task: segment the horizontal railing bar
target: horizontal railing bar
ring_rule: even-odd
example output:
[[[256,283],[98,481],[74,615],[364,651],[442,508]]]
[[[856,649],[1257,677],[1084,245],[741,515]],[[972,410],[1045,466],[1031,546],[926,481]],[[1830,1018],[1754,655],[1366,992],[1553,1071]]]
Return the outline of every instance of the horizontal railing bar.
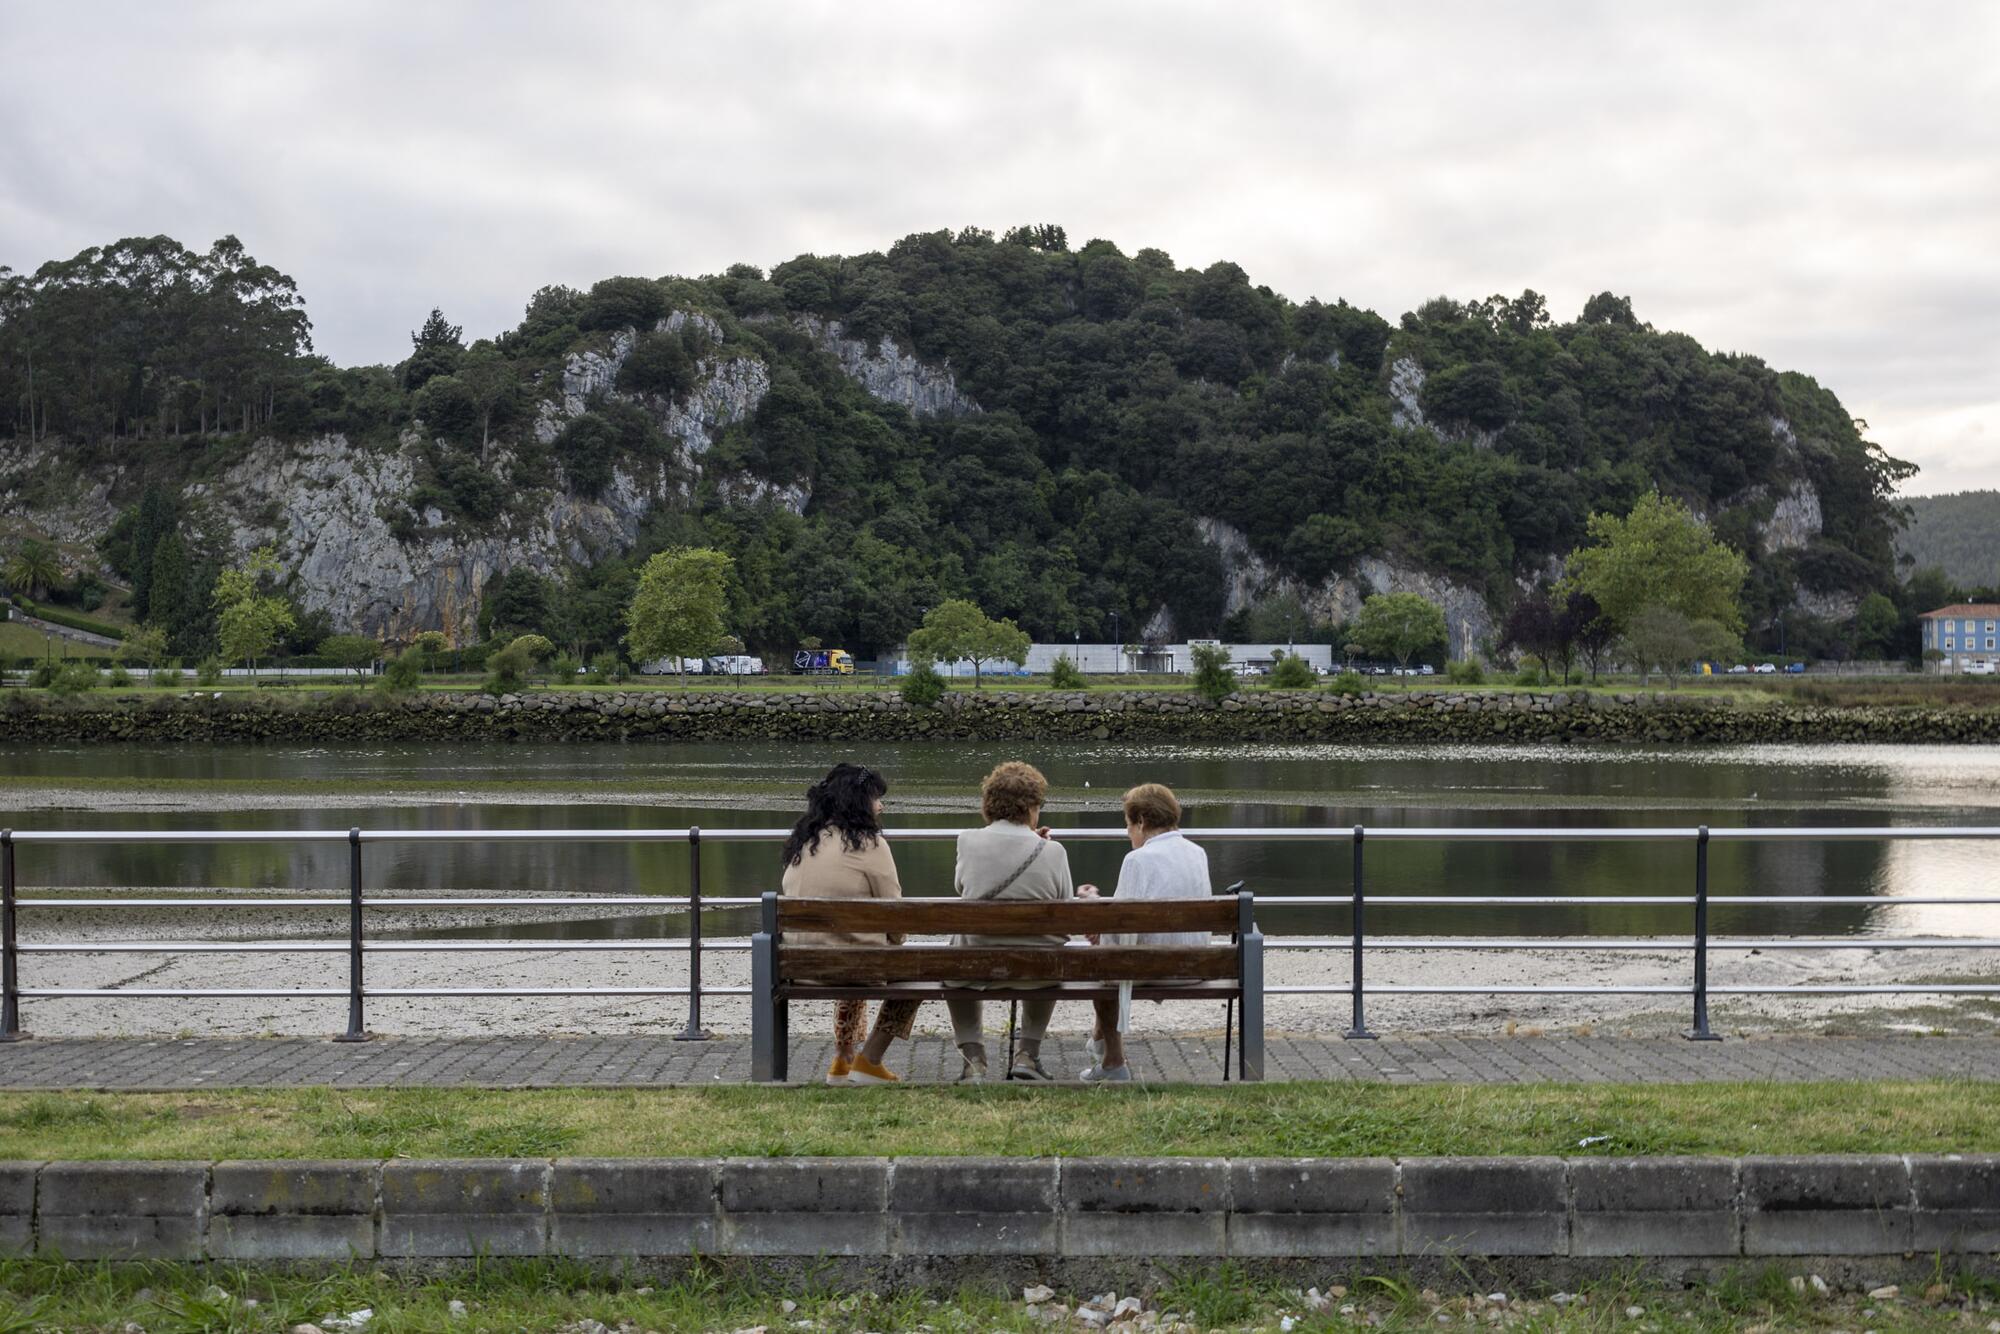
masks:
[[[1516,985],[1454,985],[1420,986],[1379,985],[1371,983],[1367,987],[1367,994],[1442,995],[1456,994],[1479,995],[1519,994],[1582,995],[1656,995],[1687,996],[1691,987],[1666,985],[1612,986],[1563,985],[1543,987]],[[1347,996],[1351,990],[1347,985],[1310,986],[1306,985],[1265,986],[1265,994],[1328,995]]]
[[[515,996],[529,997],[648,996],[687,997],[688,992],[685,986],[673,987],[522,988],[367,987],[364,997],[470,997]],[[703,988],[703,996],[749,994],[749,987]],[[334,994],[346,995],[345,991]]]
[[[550,952],[573,951],[648,952],[687,952],[691,946],[686,939],[663,941],[600,940],[582,941],[532,941],[510,940],[386,942],[363,941],[364,952],[394,953],[457,952]],[[704,949],[714,947],[704,941]]]
[[[80,944],[67,943],[19,944],[16,951],[21,954],[161,953],[346,953],[349,947],[346,943],[248,942],[108,942]]]
[[[1739,995],[1774,994],[1822,995],[1865,994],[1941,994],[2000,995],[2000,984],[1951,984],[1911,983],[1907,984],[1871,984],[1827,985],[1805,984],[1784,987],[1746,985],[1710,986],[1710,995],[1728,994]]]
[[[350,902],[346,898],[314,898],[260,899],[207,898],[203,899],[95,899],[17,898],[17,907],[88,908],[154,907],[201,908],[242,907],[347,907]]]
[[[1461,937],[1369,937],[1366,950],[1506,950],[1693,950],[1693,939],[1653,938],[1581,938],[1569,937],[1491,938]],[[1709,949],[1758,950],[2000,949],[2000,938],[1839,938],[1755,937],[1727,939],[1709,938]],[[1351,939],[1266,936],[1266,950],[1351,949]]]
[[[1587,827],[1363,826],[1370,841],[1613,842],[1695,840],[1701,831],[1694,827]],[[604,829],[416,830],[362,829],[359,836],[364,843],[421,842],[500,843],[687,842],[687,829]],[[243,843],[348,842],[348,831],[335,829],[272,831],[218,830],[21,830],[13,833],[16,844],[239,842]],[[1709,827],[1709,840],[1737,842],[1955,840],[2000,840],[2000,827],[1906,825],[1858,827]],[[1351,839],[1354,826],[1317,827],[1228,827],[1188,830],[1197,839],[1221,841],[1319,841]],[[702,829],[702,842],[777,842],[789,837],[790,829]],[[1127,836],[1122,828],[1079,826],[1056,828],[1057,839],[1117,841]],[[956,828],[924,827],[887,830],[895,841],[949,841],[965,831]]]
[[[156,998],[290,998],[313,999],[333,997],[345,997],[350,993],[345,989],[184,989],[124,988],[22,988],[18,994],[23,997],[51,999],[119,997]]]
[[[379,909],[461,907],[535,908],[540,907],[647,907],[662,911],[685,911],[689,905],[685,898],[663,896],[404,898],[364,898],[363,907]],[[1369,897],[1369,906],[1533,907],[1556,906],[1690,906],[1693,896],[1406,896],[1389,894]],[[324,897],[281,899],[186,898],[182,899],[77,899],[26,897],[17,899],[17,908],[103,908],[348,907],[349,899]],[[1750,896],[1710,896],[1710,909],[1730,907],[1796,906],[1875,904],[1883,906],[2000,906],[2000,897],[1838,895]],[[1259,908],[1352,907],[1352,896],[1271,896],[1257,899]],[[753,907],[761,903],[758,897],[703,897],[703,909]]]

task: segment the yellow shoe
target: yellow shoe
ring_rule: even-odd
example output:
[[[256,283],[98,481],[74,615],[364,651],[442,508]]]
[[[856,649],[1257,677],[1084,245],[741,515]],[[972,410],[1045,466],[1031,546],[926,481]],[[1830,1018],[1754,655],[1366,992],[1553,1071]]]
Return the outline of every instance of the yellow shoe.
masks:
[[[826,1083],[830,1085],[844,1085],[850,1082],[849,1077],[852,1066],[845,1060],[836,1056],[831,1065],[826,1077]]]
[[[869,1061],[865,1056],[856,1055],[847,1081],[852,1084],[890,1084],[900,1082],[899,1077],[883,1066]]]

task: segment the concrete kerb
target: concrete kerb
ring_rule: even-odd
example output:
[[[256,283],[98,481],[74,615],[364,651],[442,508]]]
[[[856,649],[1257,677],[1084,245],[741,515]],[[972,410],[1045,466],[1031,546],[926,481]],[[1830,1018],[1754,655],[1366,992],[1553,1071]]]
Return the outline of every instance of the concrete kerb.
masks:
[[[2000,1155],[1595,1159],[1524,1158],[1392,1159],[609,1159],[305,1162],[76,1162],[0,1164],[0,1253],[119,1259],[428,1263],[507,1255],[670,1261],[696,1255],[778,1266],[820,1261],[887,1273],[949,1274],[984,1259],[988,1275],[1049,1273],[1109,1263],[1168,1266],[1239,1260],[1269,1269],[1345,1261],[1584,1267],[1632,1259],[1686,1272],[1757,1260],[1812,1261],[1828,1276],[1903,1273],[1912,1256],[1950,1255],[1989,1270],[2000,1247]]]

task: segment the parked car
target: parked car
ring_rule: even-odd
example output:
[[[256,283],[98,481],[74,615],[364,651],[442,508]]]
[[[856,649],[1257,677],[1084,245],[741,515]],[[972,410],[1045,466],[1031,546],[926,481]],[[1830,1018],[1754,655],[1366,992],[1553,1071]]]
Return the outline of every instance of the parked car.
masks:
[[[1435,671],[1430,664],[1421,664],[1417,670],[1417,674],[1427,676],[1435,675]]]
[[[1786,674],[1802,674],[1806,672],[1806,666],[1804,662],[1800,661],[1787,664],[1783,669]]]
[[[1737,664],[1728,668],[1728,674],[1748,674],[1752,670],[1746,664]]]
[[[1996,664],[1989,660],[1977,660],[1967,664],[1963,669],[1965,674],[1974,675],[1996,675]]]
[[[1778,669],[1774,664],[1767,662],[1755,664],[1753,671],[1757,674],[1773,674],[1777,673]]]

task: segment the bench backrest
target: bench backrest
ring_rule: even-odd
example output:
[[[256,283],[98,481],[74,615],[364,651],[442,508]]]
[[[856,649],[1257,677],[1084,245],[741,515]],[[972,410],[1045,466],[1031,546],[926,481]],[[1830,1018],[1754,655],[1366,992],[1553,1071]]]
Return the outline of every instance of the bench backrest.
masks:
[[[1040,946],[876,947],[785,945],[786,931],[924,934],[961,933],[993,936],[1195,932],[1246,934],[1254,930],[1251,894],[1233,896],[1178,900],[1070,900],[1051,902],[969,902],[954,898],[881,900],[795,898],[767,893],[763,900],[765,929],[774,937],[778,980],[804,978],[830,985],[925,981],[945,982],[1214,980],[1238,977],[1238,946]]]

